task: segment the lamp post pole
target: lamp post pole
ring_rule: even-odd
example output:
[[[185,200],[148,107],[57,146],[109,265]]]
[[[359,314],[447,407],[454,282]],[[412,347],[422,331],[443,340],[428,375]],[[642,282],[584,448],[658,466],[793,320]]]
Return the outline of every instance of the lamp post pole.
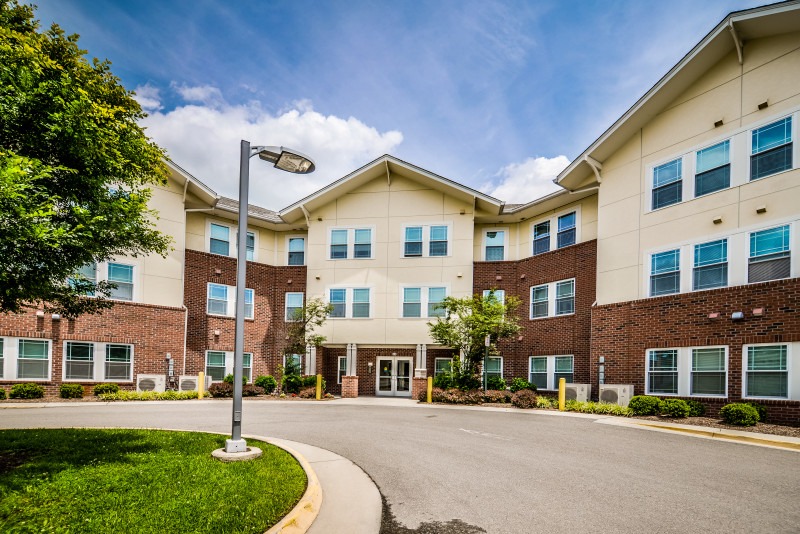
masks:
[[[241,140],[240,151],[239,197],[238,222],[237,253],[236,304],[234,354],[232,426],[231,438],[226,440],[225,453],[243,453],[247,451],[246,441],[241,437],[242,414],[243,366],[245,310],[246,269],[247,258],[246,251],[249,198],[249,159],[257,154],[261,159],[271,162],[278,169],[297,174],[306,174],[316,170],[313,161],[299,152],[282,147],[266,146],[251,147],[250,141]]]

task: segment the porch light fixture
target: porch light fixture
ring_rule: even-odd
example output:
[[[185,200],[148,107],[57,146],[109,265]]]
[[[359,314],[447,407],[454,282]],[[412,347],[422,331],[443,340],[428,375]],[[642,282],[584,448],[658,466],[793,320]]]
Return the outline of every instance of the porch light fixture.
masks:
[[[241,140],[240,152],[239,198],[238,213],[237,262],[234,364],[232,428],[231,438],[226,440],[224,452],[230,455],[241,453],[243,460],[247,455],[246,441],[241,436],[243,356],[245,307],[246,265],[246,243],[247,233],[240,229],[247,229],[247,221],[249,201],[249,159],[256,155],[261,159],[273,163],[274,167],[284,171],[299,174],[307,174],[315,171],[315,164],[310,158],[297,151],[285,147],[265,146],[251,146],[249,141]]]

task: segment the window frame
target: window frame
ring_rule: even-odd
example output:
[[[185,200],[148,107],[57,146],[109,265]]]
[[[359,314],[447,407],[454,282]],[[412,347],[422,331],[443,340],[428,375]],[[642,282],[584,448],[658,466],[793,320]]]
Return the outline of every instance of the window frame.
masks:
[[[692,246],[692,286],[691,286],[693,292],[725,288],[730,286],[730,241],[728,236],[720,238],[693,244]],[[725,252],[724,261],[719,261],[715,263],[708,263],[697,266],[698,247],[712,245],[719,242],[722,244]],[[724,266],[724,285],[720,285],[697,287],[698,270],[706,270],[710,267],[715,267],[718,266]]]
[[[214,367],[223,369],[223,379],[211,381],[218,383],[223,381],[226,375],[233,374],[234,368],[234,351],[230,351],[206,349],[204,353],[204,371],[207,377],[212,377],[208,372],[208,357],[209,353],[224,354],[224,366],[215,365]],[[251,384],[253,381],[253,365],[254,361],[252,352],[243,351],[243,374],[247,379],[246,383]],[[250,365],[249,367],[245,365],[246,356],[249,356],[250,360]]]
[[[347,360],[348,360],[347,356],[339,356],[337,359],[337,384],[342,384],[342,376],[347,376]],[[342,365],[344,362],[344,368]]]
[[[487,382],[489,377],[494,376],[498,376],[498,371],[488,371],[488,361],[490,360],[495,361],[499,360],[499,378],[504,379],[504,358],[501,354],[501,356],[490,356],[486,357],[483,363],[484,366],[483,373],[486,376]]]
[[[344,315],[338,316],[328,315],[328,319],[335,320],[351,319],[354,320],[364,320],[373,319],[374,303],[375,294],[373,286],[327,286],[325,292],[328,304],[335,304],[331,299],[331,291],[344,291]],[[353,304],[367,304],[369,316],[353,316]],[[367,290],[369,297],[367,302],[354,302],[354,292],[357,290]],[[338,300],[336,304],[341,304]]]
[[[205,249],[208,253],[225,257],[238,257],[237,253],[238,243],[238,225],[233,223],[208,218],[206,222],[206,238]],[[227,254],[220,254],[211,250],[211,230],[212,224],[221,227],[228,229],[228,250]],[[259,235],[257,230],[248,226],[246,230],[248,236],[252,235],[253,239],[253,245],[252,254],[249,254],[249,248],[246,249],[246,261],[258,261]]]
[[[326,248],[327,252],[326,259],[330,261],[353,260],[375,260],[376,233],[376,229],[374,225],[342,227],[339,226],[328,227]],[[356,245],[366,245],[366,243],[355,243],[356,231],[368,230],[370,234],[369,248],[370,256],[355,257]],[[337,246],[341,247],[343,244],[339,243],[335,245],[333,243],[333,233],[336,231],[344,231],[346,236],[344,246],[345,246],[345,257],[333,257],[333,246]]]
[[[651,166],[648,173],[649,179],[649,184],[650,200],[649,205],[652,212],[658,210],[684,202],[684,179],[688,169],[686,169],[685,154],[679,156],[670,158],[662,161]],[[677,200],[669,203],[656,206],[655,200],[656,192],[673,186],[676,183],[679,191]],[[659,169],[665,168],[676,162],[679,168],[678,178],[674,180],[656,185],[656,174]]]
[[[135,344],[130,343],[107,341],[75,340],[71,339],[69,340],[64,340],[62,347],[62,382],[69,383],[84,383],[88,382],[97,383],[111,382],[118,383],[132,383],[134,380],[135,348]],[[92,366],[92,378],[88,379],[82,378],[67,378],[68,345],[73,343],[84,344],[92,346],[93,355]],[[117,376],[109,377],[108,366],[109,363],[122,363],[120,362],[108,359],[109,355],[108,349],[111,347],[125,347],[128,352],[128,360],[126,363],[127,371],[127,375],[124,379]]]
[[[2,346],[2,357],[0,357],[0,363],[3,367],[0,377],[3,381],[14,382],[47,382],[53,380],[53,340],[49,338],[38,338],[7,336],[0,336],[3,341]],[[47,378],[19,378],[19,355],[20,341],[26,341],[45,342],[47,345]]]
[[[207,282],[206,303],[206,315],[217,317],[235,318],[236,314],[236,286],[229,286],[225,284],[221,284],[214,282]],[[226,314],[213,313],[209,311],[209,304],[211,289],[212,286],[226,287]],[[254,320],[255,300],[255,293],[253,288],[245,288],[245,320]],[[251,295],[249,307],[249,315],[248,312],[248,295]],[[213,299],[219,302],[220,299]]]
[[[649,259],[648,288],[647,297],[657,297],[669,295],[680,294],[682,289],[681,263],[683,254],[681,252],[682,247],[678,247],[651,253],[648,255]],[[655,277],[663,277],[666,275],[673,275],[677,273],[677,290],[673,292],[663,292],[655,294],[653,290],[653,282]],[[654,265],[655,257],[661,255],[670,253],[677,253],[677,269],[670,271],[665,271],[655,272]]]
[[[741,395],[742,399],[751,400],[798,400],[793,395],[793,373],[795,373],[792,363],[792,350],[794,343],[790,342],[775,342],[771,343],[762,343],[746,344],[742,346],[742,388]],[[776,346],[783,346],[786,350],[786,369],[781,371],[763,371],[766,372],[785,372],[787,377],[787,394],[785,397],[775,396],[756,396],[748,395],[749,375],[750,371],[748,368],[748,356],[751,348],[762,347],[773,347]]]
[[[303,235],[288,235],[285,240],[286,252],[286,266],[299,266],[306,265],[307,249],[307,236]],[[292,240],[296,240],[299,239],[303,241],[303,248],[302,252],[291,251],[291,244]],[[302,263],[291,263],[292,254],[302,254]]]
[[[434,360],[434,377],[442,374],[452,372],[452,366],[453,358],[436,357]],[[440,363],[446,363],[447,365],[446,369],[440,367]]]
[[[510,232],[509,227],[494,227],[492,228],[483,228],[481,231],[482,238],[481,247],[481,253],[482,261],[490,262],[509,261],[509,256],[508,258]],[[503,232],[503,255],[502,259],[487,259],[487,247],[489,246],[487,243],[488,233]],[[500,245],[492,245],[494,248]]]
[[[530,256],[536,256],[544,254],[573,246],[581,243],[581,205],[573,205],[532,221],[529,226],[530,248]],[[575,219],[574,230],[575,238],[574,243],[560,247],[558,245],[558,238],[559,234],[558,225],[559,219],[572,213],[575,213]],[[546,223],[550,226],[547,236],[548,247],[546,251],[535,253],[536,241],[536,227]]]
[[[748,253],[746,262],[747,276],[747,283],[750,284],[792,278],[792,223],[787,223],[760,229],[748,231],[746,235]],[[785,229],[787,234],[786,241],[786,246],[784,250],[775,251],[771,251],[765,254],[754,255],[753,245],[753,241],[756,234],[772,231]],[[788,260],[789,268],[788,276],[779,278],[772,278],[765,280],[750,281],[750,267],[755,264],[778,261],[782,259]]]
[[[652,348],[645,349],[644,362],[644,394],[666,397],[708,398],[727,399],[731,380],[730,373],[730,345],[699,345],[697,346],[676,346]],[[694,351],[704,349],[724,349],[724,370],[725,382],[723,394],[700,393],[696,394],[692,392],[693,386],[693,357]],[[656,351],[674,351],[676,355],[676,363],[674,372],[676,376],[675,380],[676,388],[675,393],[654,392],[650,389],[650,353]]]
[[[117,261],[106,262],[106,280],[110,283],[118,284],[118,289],[112,291],[108,299],[126,302],[136,302],[136,295],[135,291],[136,287],[136,266],[132,264],[128,264]],[[130,282],[118,280],[112,280],[110,276],[112,266],[125,267],[130,269]],[[130,298],[122,298],[119,296],[114,294],[115,291],[119,291],[125,285],[130,286]]]
[[[538,284],[529,288],[529,303],[528,307],[529,315],[529,320],[538,320],[550,318],[565,317],[574,316],[576,312],[577,286],[577,280],[575,277],[542,284]],[[558,285],[572,282],[572,311],[568,313],[558,313],[557,305],[558,297],[557,295]],[[547,292],[548,296],[547,303],[547,315],[533,317],[533,300],[534,290],[547,286]]]
[[[752,182],[782,173],[790,171],[797,168],[796,153],[795,155],[796,148],[795,143],[797,135],[796,127],[795,113],[790,113],[762,123],[749,129],[750,145],[748,157],[749,162],[748,177],[748,182]],[[754,158],[767,153],[776,151],[781,148],[791,145],[788,150],[790,161],[789,167],[756,177],[753,176],[753,166]],[[787,120],[790,121],[789,135],[790,137],[789,141],[784,143],[754,152],[753,146],[754,137],[757,131],[765,129]]]
[[[450,220],[440,222],[411,222],[402,224],[401,228],[400,251],[400,258],[407,259],[412,258],[443,258],[452,256],[453,224]],[[432,240],[432,230],[439,227],[446,228],[447,238],[444,242],[446,247],[446,254],[431,254],[431,244],[443,241],[441,240]],[[421,236],[419,241],[407,241],[407,230],[412,228],[420,228]],[[406,254],[406,247],[408,243],[420,243],[421,254]]]
[[[284,295],[284,322],[296,322],[302,319],[293,319],[293,315],[294,314],[290,315],[290,310],[303,309],[305,302],[304,292],[286,292]],[[300,306],[289,306],[290,295],[291,296],[295,297],[300,294]]]
[[[557,354],[555,355],[530,355],[528,358],[528,369],[527,380],[532,382],[533,368],[533,359],[544,359],[545,365],[546,385],[542,388],[537,387],[537,389],[548,391],[554,391],[558,389],[558,383],[556,379],[556,374],[565,374],[556,372],[556,359],[561,358],[571,358],[572,368],[571,373],[574,381],[575,369],[575,358],[574,354]],[[535,374],[542,374],[540,371]]]

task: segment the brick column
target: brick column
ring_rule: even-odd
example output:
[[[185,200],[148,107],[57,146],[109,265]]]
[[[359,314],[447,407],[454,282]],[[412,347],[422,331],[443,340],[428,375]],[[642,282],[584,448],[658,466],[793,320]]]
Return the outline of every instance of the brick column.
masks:
[[[346,375],[342,377],[341,392],[341,398],[358,398],[358,381],[359,377],[354,375]]]
[[[416,400],[420,400],[420,392],[427,392],[427,378],[414,377],[412,381],[412,399]]]

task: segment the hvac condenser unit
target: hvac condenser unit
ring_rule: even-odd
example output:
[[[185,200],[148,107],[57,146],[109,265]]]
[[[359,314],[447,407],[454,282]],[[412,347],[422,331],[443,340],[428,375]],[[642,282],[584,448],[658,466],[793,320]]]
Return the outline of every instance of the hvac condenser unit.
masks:
[[[137,377],[137,391],[142,392],[146,391],[165,392],[166,378],[164,375],[144,374],[139,374]]]
[[[575,400],[584,402],[590,399],[591,395],[591,384],[579,384],[567,383],[565,386],[566,400]]]
[[[198,375],[180,375],[179,378],[179,391],[197,391],[198,387]],[[207,390],[211,383],[211,376],[205,376],[205,390]]]
[[[609,403],[617,404],[621,406],[627,406],[629,403],[631,398],[634,394],[634,385],[623,385],[601,384],[599,391],[599,401]]]

